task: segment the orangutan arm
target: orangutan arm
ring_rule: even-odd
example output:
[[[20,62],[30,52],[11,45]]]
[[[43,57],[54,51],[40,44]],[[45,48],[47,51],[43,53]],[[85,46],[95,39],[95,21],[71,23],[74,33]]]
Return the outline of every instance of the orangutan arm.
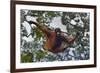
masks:
[[[50,31],[48,27],[45,26],[40,24],[33,21],[28,21],[29,24],[34,24],[35,25],[43,32],[48,36],[50,35]]]

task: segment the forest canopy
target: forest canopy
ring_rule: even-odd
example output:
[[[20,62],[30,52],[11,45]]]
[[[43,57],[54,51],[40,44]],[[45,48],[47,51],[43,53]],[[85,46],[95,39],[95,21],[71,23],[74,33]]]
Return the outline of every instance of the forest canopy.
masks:
[[[90,46],[89,42],[90,32],[89,28],[90,22],[90,13],[80,12],[71,12],[55,11],[43,11],[29,10],[24,9],[20,10],[20,12],[21,18],[20,16],[21,23],[20,21],[21,28],[19,29],[21,29],[20,33],[21,37],[21,45],[20,49],[21,55],[21,61],[22,63],[37,62],[44,62],[61,61],[78,60],[88,60],[90,57]],[[80,34],[78,38],[74,43],[75,44],[70,45],[64,52],[55,54],[50,52],[43,49],[43,44],[45,40],[45,36],[44,35],[34,24],[30,25],[29,24],[27,21],[34,21],[40,23],[43,25],[47,26],[49,28],[54,29],[58,27],[62,29],[61,30],[68,33],[69,34],[73,35],[77,32],[81,33]]]

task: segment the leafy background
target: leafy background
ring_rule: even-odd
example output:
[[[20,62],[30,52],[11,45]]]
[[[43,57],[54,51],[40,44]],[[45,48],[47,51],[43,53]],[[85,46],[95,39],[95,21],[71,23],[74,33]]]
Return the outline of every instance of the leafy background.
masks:
[[[28,10],[22,9],[21,11],[20,9],[21,19],[20,17],[21,21],[21,33],[20,31],[21,37],[21,45],[20,49],[21,55],[21,61],[22,63],[37,62],[45,62],[62,61],[79,60],[88,60],[90,56],[90,49],[89,45],[90,47],[89,40],[90,35],[89,32],[90,34],[89,28],[90,22],[89,18],[90,20],[90,13],[76,12],[69,12],[53,11],[42,11]],[[42,24],[40,25],[45,25],[50,28],[52,29],[56,28],[57,24],[60,28],[61,25],[61,29],[66,32],[70,35],[70,34],[73,35],[77,32],[81,33],[80,34],[78,38],[77,36],[77,39],[72,45],[67,48],[66,49],[64,52],[55,54],[48,51],[43,50],[43,44],[45,40],[45,37],[43,33],[34,25],[30,25],[26,20],[30,21],[31,20],[37,22]]]

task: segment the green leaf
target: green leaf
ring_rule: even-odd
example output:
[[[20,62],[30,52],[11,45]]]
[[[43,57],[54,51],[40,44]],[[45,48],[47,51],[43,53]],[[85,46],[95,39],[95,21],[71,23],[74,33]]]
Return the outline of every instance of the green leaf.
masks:
[[[21,55],[21,62],[24,63],[29,62],[27,63],[32,62],[33,62],[32,59],[32,54],[30,53],[24,53],[22,54]]]

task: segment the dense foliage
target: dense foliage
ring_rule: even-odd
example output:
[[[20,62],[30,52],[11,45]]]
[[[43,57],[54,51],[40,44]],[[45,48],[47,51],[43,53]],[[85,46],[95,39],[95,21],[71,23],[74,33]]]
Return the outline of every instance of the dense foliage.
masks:
[[[85,60],[89,59],[90,54],[89,41],[89,36],[90,38],[89,31],[90,33],[89,29],[89,21],[90,23],[89,19],[90,17],[89,13],[77,12],[68,12],[52,11],[42,11],[26,10],[22,10],[20,11],[21,15],[21,62],[25,63],[28,62],[43,62],[60,61],[77,60]],[[61,24],[66,27],[66,31],[68,34],[72,34],[73,35],[77,32],[81,33],[80,34],[78,38],[77,36],[77,40],[73,43],[75,44],[70,45],[64,52],[56,54],[50,52],[43,49],[43,44],[45,40],[45,37],[43,33],[35,26],[34,25],[32,26],[28,24],[25,17],[28,16],[28,19],[31,20],[36,20],[36,22],[40,23],[44,25],[45,25],[50,28],[55,28],[51,26],[50,25],[54,18],[56,18],[60,17],[61,19]],[[28,26],[25,25],[27,24]]]

